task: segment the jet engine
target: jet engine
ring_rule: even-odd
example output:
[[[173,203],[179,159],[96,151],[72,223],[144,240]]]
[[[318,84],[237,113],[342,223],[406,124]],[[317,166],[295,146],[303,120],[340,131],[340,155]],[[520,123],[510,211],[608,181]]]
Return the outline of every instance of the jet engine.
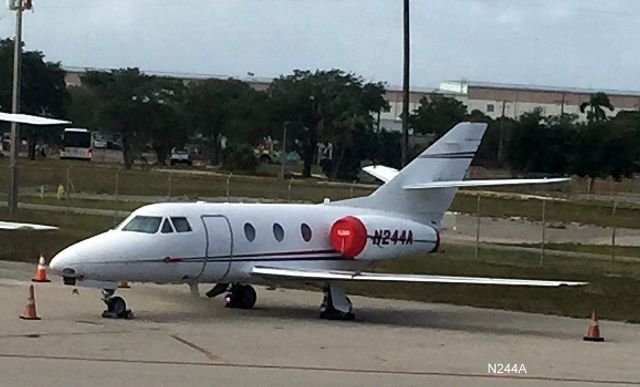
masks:
[[[440,237],[437,230],[429,226],[407,219],[374,215],[363,215],[361,216],[345,216],[335,221],[330,230],[330,241],[335,250],[350,258],[361,260],[379,260],[392,258],[410,254],[432,252],[436,251],[440,242]]]

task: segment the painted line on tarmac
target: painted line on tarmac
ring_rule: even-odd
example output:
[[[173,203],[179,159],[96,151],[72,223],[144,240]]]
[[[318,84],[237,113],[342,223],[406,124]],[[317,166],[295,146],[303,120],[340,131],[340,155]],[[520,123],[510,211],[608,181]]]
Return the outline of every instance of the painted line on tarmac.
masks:
[[[174,339],[179,342],[184,344],[193,349],[205,355],[212,363],[221,364],[227,363],[222,358],[202,347],[198,346],[198,345],[176,335],[169,335]]]
[[[45,337],[50,336],[54,337],[58,336],[62,336],[91,335],[121,334],[131,333],[131,330],[115,330],[111,331],[94,331],[72,332],[55,332],[57,333],[49,332],[43,332],[45,333],[37,332],[14,334],[4,334],[0,335],[0,339],[9,338],[14,338],[35,337],[36,334],[39,337]]]
[[[6,358],[34,360],[77,361],[128,364],[164,365],[189,366],[199,366],[275,370],[292,371],[322,372],[360,374],[394,375],[405,376],[432,376],[449,377],[516,380],[535,381],[554,383],[573,383],[619,385],[640,385],[640,381],[632,381],[597,379],[526,375],[499,375],[472,373],[456,372],[421,371],[399,370],[362,369],[352,368],[324,367],[268,364],[236,363],[223,363],[195,362],[129,359],[98,358],[90,357],[36,355],[22,354],[0,353],[0,358]]]

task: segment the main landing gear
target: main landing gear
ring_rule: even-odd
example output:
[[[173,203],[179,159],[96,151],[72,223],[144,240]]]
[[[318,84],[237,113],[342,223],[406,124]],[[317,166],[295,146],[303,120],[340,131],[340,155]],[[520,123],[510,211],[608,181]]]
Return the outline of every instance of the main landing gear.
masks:
[[[257,298],[256,292],[252,286],[248,285],[237,284],[233,284],[230,289],[225,298],[226,307],[232,308],[249,309],[253,308],[256,302]]]
[[[211,289],[205,293],[210,298],[216,297],[218,295],[227,292],[225,297],[226,307],[232,308],[249,309],[253,308],[257,299],[257,295],[255,289],[249,285],[237,283],[232,284],[224,283],[218,283]]]
[[[107,305],[107,310],[103,311],[102,316],[104,318],[111,318],[115,319],[118,318],[131,319],[134,317],[133,312],[129,309],[127,309],[125,300],[121,297],[117,296],[114,296],[115,292],[115,289],[103,289],[102,292],[103,297],[102,300]]]
[[[343,286],[337,282],[331,281],[326,284],[323,290],[324,296],[320,309],[320,319],[337,320],[354,320],[355,316],[352,312],[352,304],[349,298],[345,294]]]
[[[249,285],[237,283],[232,284],[224,283],[218,283],[211,289],[205,293],[210,298],[216,297],[218,295],[227,292],[225,297],[226,307],[232,308],[249,309],[253,308],[257,299],[257,295],[255,289]]]

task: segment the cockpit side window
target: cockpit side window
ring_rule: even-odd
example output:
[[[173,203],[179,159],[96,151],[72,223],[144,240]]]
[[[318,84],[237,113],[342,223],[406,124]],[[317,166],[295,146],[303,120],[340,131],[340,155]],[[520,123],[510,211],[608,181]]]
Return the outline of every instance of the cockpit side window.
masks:
[[[161,233],[165,233],[165,234],[174,232],[170,222],[168,219],[164,219],[161,230]]]
[[[152,234],[157,232],[159,228],[162,219],[161,217],[147,216],[136,216],[128,223],[122,229],[122,231],[127,231],[140,232]]]
[[[193,231],[186,217],[171,217],[171,220],[175,229],[177,233],[185,232],[189,232]]]

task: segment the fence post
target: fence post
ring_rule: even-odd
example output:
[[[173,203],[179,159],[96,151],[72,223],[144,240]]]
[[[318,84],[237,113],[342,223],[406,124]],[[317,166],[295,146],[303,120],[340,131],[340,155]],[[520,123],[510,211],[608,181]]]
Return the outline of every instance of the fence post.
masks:
[[[545,238],[546,226],[546,199],[542,199],[542,216],[541,237],[540,256],[540,260],[539,265],[543,267],[544,257]]]
[[[292,186],[294,179],[294,177],[291,177],[289,181],[288,188],[288,201],[291,201],[292,195]]]
[[[120,171],[116,170],[115,175],[115,179],[114,200],[114,213],[113,226],[115,227],[117,223],[118,213],[119,193],[119,172]]]
[[[617,205],[617,201],[615,200],[613,201],[612,210],[612,221],[613,225],[611,239],[611,253],[609,265],[609,271],[611,274],[613,267],[613,263],[615,259],[616,255],[615,249],[616,239],[616,221],[615,221]]]
[[[169,173],[168,176],[168,200],[171,201],[172,195],[172,173]]]
[[[68,219],[68,201],[70,185],[70,172],[71,166],[69,166],[66,171],[65,196],[64,194],[65,213],[64,211],[65,218],[64,222],[67,223]]]
[[[475,252],[474,256],[476,260],[477,259],[479,258],[480,230],[480,212],[481,196],[479,191],[477,195],[476,216],[476,231]]]
[[[355,180],[353,180],[353,182],[351,186],[350,187],[350,198],[353,198],[354,196],[354,188],[357,181]]]
[[[232,175],[232,173],[230,172],[227,178],[226,183],[226,191],[227,201],[230,201],[230,183]]]

